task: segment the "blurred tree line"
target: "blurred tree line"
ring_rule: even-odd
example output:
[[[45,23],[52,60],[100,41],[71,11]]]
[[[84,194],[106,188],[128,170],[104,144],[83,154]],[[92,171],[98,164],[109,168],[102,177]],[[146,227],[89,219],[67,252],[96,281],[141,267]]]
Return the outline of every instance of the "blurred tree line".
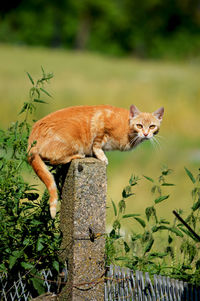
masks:
[[[4,42],[31,45],[41,45],[53,47],[64,47],[70,49],[89,50],[102,52],[117,55],[133,55],[141,57],[153,57],[184,58],[198,55],[200,48],[200,0],[128,0],[28,0],[14,0],[3,4],[0,13],[0,41]]]

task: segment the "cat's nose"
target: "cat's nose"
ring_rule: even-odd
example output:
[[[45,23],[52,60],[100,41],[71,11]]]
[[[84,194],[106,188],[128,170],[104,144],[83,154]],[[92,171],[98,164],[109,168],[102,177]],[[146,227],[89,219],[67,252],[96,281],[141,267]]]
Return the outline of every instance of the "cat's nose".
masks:
[[[148,133],[143,133],[143,134],[146,138],[148,135]]]

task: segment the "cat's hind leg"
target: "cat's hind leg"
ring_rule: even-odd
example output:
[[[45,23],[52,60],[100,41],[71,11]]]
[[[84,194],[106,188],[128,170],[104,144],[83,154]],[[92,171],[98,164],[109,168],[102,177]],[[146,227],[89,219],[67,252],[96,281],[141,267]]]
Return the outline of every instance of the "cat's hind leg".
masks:
[[[44,145],[43,143],[42,147],[38,150],[42,158],[47,161],[51,164],[53,165],[66,164],[73,160],[74,159],[80,159],[85,157],[84,153],[82,151],[80,154],[78,144],[74,143],[65,143],[64,141],[60,141],[56,135],[57,138],[58,139],[56,139],[50,143],[49,142]]]
[[[70,162],[75,159],[81,159],[85,158],[85,155],[80,154],[76,154],[75,155],[64,157],[59,159],[55,162],[56,161],[52,162],[49,163],[53,164],[66,164]]]

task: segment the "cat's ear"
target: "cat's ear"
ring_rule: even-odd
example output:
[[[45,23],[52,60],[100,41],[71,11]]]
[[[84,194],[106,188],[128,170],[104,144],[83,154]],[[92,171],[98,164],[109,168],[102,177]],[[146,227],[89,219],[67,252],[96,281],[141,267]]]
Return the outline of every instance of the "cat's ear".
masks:
[[[130,108],[130,117],[133,117],[131,118],[135,117],[140,114],[140,112],[135,105],[131,105]]]
[[[162,120],[164,112],[164,107],[162,107],[160,108],[153,113],[153,114],[157,119]]]

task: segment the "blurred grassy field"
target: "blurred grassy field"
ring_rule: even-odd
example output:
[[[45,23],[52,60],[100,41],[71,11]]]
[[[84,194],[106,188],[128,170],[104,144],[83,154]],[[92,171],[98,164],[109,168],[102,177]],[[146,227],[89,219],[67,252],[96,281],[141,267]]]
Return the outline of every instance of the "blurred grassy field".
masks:
[[[153,177],[158,177],[161,165],[167,165],[175,171],[169,177],[169,181],[177,185],[171,188],[171,197],[160,205],[160,213],[163,217],[172,218],[172,210],[176,208],[186,209],[191,206],[190,190],[191,186],[184,171],[184,165],[193,171],[197,171],[200,164],[200,63],[196,61],[185,62],[181,63],[154,61],[142,61],[130,58],[120,59],[86,53],[70,52],[63,50],[55,50],[39,48],[17,47],[5,45],[0,45],[0,102],[1,106],[0,121],[0,128],[7,128],[10,123],[18,118],[17,114],[27,97],[30,86],[26,73],[27,70],[36,80],[40,75],[40,66],[42,65],[46,71],[54,73],[54,78],[48,88],[54,97],[47,105],[43,105],[37,110],[35,118],[39,118],[55,110],[72,105],[78,105],[109,104],[129,108],[130,104],[134,104],[143,111],[153,111],[161,106],[165,106],[165,114],[159,138],[160,147],[154,148],[148,141],[129,153],[112,152],[108,153],[109,163],[107,172],[108,176],[108,206],[111,198],[115,201],[119,201],[123,187],[127,184],[129,178],[132,173],[140,176],[145,175]],[[136,195],[127,202],[127,213],[142,212],[146,206],[151,205],[152,197],[150,191],[151,185],[143,179],[135,189]],[[112,219],[112,209],[108,209],[108,225]]]

